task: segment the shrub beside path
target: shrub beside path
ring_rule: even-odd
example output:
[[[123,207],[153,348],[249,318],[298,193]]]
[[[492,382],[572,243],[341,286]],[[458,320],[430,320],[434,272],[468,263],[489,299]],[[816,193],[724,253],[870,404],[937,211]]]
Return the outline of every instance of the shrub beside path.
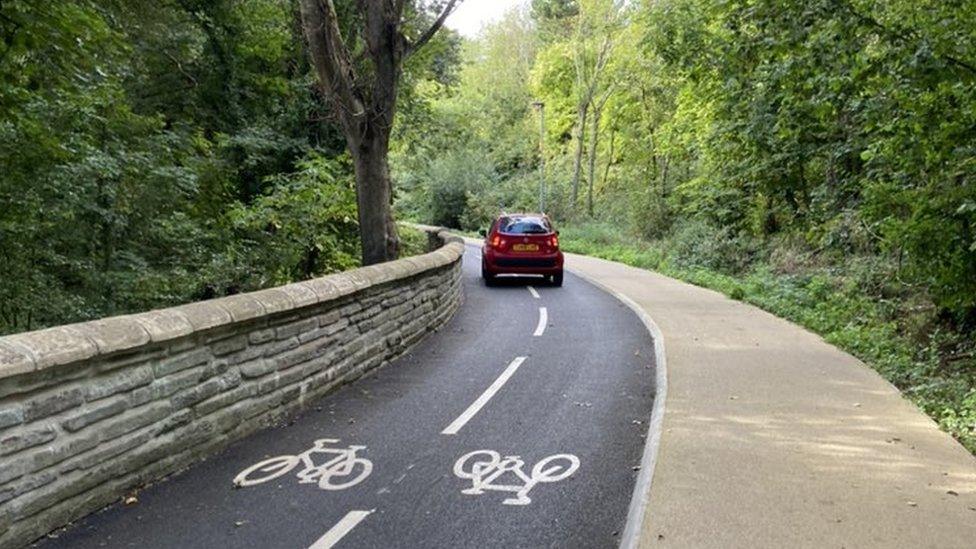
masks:
[[[976,458],[869,367],[798,326],[720,294],[648,271],[590,257],[567,254],[567,268],[633,300],[652,317],[664,336],[668,370],[668,388],[660,446],[641,536],[641,547],[913,547],[976,548]]]

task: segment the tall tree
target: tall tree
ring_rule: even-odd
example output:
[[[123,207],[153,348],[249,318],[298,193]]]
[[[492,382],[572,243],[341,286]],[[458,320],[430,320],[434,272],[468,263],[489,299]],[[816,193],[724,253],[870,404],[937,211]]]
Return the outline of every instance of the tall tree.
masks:
[[[403,65],[407,58],[424,46],[437,32],[460,1],[438,2],[439,14],[427,28],[411,40],[403,30],[409,26],[405,20],[406,0],[358,0],[352,7],[355,24],[344,36],[333,0],[301,0],[301,14],[310,56],[323,93],[340,125],[354,163],[358,212],[364,265],[373,264],[395,259],[398,254],[399,241],[391,207],[392,189],[388,160],[389,147]],[[412,14],[436,7],[419,2],[410,6]]]
[[[580,4],[575,34],[572,38],[574,49],[573,57],[576,79],[576,102],[577,120],[574,129],[574,137],[576,144],[573,163],[572,196],[572,207],[576,208],[578,199],[584,147],[586,125],[593,102],[604,82],[604,71],[610,61],[615,35],[619,29],[620,15],[623,4],[617,0],[592,0]]]

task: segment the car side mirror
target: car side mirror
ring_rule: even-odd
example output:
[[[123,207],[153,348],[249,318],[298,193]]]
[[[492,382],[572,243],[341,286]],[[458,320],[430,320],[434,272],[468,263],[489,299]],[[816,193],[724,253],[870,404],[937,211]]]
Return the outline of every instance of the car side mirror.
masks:
[[[556,236],[559,236],[560,235],[560,231],[556,230],[555,233]]]
[[[478,233],[483,237],[487,237],[487,230],[485,229],[479,229]]]

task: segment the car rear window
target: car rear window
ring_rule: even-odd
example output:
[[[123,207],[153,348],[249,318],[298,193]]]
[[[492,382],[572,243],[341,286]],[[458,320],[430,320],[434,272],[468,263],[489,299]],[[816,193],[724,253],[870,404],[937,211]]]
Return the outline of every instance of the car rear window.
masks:
[[[504,233],[511,234],[546,234],[552,232],[549,222],[543,218],[535,217],[521,217],[517,218],[504,218],[500,220],[499,226],[499,230]]]

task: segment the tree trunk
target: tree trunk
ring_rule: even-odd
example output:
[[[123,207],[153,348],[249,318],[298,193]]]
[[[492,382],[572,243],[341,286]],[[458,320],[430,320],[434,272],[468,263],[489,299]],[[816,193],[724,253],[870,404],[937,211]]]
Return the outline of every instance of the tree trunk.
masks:
[[[615,151],[615,141],[616,129],[611,126],[610,133],[609,150],[607,160],[602,178],[602,184],[605,190],[607,187],[607,182],[609,178],[609,172],[614,161]]]
[[[574,211],[576,209],[578,201],[580,176],[585,135],[585,129],[589,106],[589,101],[579,104],[578,111],[578,117],[576,125],[576,148],[574,156],[574,169],[572,185],[572,202],[571,206]]]
[[[593,123],[591,129],[591,135],[588,162],[588,184],[587,207],[588,214],[591,218],[594,212],[593,203],[593,195],[599,135],[599,129],[602,113],[602,105],[595,105],[593,113]]]
[[[359,226],[362,244],[362,264],[369,265],[393,260],[398,257],[399,243],[396,225],[392,213],[392,186],[388,162],[389,135],[377,135],[373,133],[356,146],[350,143],[354,163]]]

